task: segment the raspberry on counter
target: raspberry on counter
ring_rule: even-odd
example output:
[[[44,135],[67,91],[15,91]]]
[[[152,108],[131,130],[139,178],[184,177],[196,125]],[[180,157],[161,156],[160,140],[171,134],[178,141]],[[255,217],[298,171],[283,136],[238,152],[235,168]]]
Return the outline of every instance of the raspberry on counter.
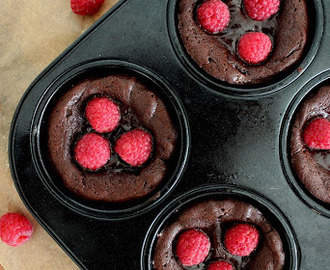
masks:
[[[238,53],[241,58],[245,61],[250,64],[257,64],[265,60],[268,56],[272,48],[272,43],[268,35],[265,34],[261,32],[249,32],[245,34],[239,39],[238,46]]]
[[[197,265],[203,262],[206,258],[209,253],[211,244],[209,238],[205,233],[200,230],[194,229],[189,229],[180,234],[177,241],[175,253],[179,260],[183,266],[190,266]]]
[[[95,133],[88,133],[83,136],[77,143],[74,149],[74,155],[77,162],[84,168],[91,170],[95,170],[99,169],[105,165],[110,158],[111,154],[109,141],[104,138],[100,135]]]
[[[116,104],[111,100],[105,97],[97,97],[89,101],[86,107],[85,113],[88,121],[95,130],[95,131],[100,133],[111,132],[118,126],[121,117],[120,110],[117,104]]]
[[[309,148],[314,149],[319,149],[326,150],[330,149],[330,121],[324,118],[317,118],[310,122],[304,130],[303,133],[303,138],[304,142]]]
[[[227,249],[231,254],[241,256],[248,256],[254,251],[258,244],[259,240],[259,233],[257,229],[252,225],[244,223],[241,223],[234,225],[227,230],[224,237],[224,243]]]
[[[135,129],[125,133],[116,141],[115,150],[123,161],[133,166],[139,166],[146,162],[149,158],[151,154],[153,146],[152,136],[147,132],[140,129]]]
[[[217,261],[215,261],[211,263],[207,269],[208,270],[234,270],[233,265],[231,263],[221,260]]]
[[[244,9],[247,14],[251,19],[259,21],[264,21],[266,20],[278,12],[280,3],[280,0],[244,0]]]
[[[2,241],[8,245],[13,246],[13,247],[22,245],[30,239],[33,233],[33,228],[29,220],[24,216],[18,213],[7,213],[0,218],[0,237]]]
[[[219,0],[209,0],[204,2],[198,7],[197,12],[197,18],[203,29],[213,34],[221,32],[226,28],[229,22],[230,18],[230,13],[228,9],[228,6],[221,1]]]
[[[96,13],[104,2],[104,0],[71,0],[71,8],[73,12],[79,15],[92,15]]]

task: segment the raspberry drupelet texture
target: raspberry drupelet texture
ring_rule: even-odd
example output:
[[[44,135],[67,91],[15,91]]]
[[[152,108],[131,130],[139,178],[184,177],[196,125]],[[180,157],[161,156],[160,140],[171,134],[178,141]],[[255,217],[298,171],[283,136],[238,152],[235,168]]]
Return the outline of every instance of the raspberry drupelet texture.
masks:
[[[197,18],[202,28],[208,32],[213,34],[221,32],[226,28],[230,20],[230,13],[228,9],[228,6],[221,1],[219,0],[209,0],[204,2],[198,7],[197,12]]]
[[[227,249],[231,254],[241,256],[248,256],[254,251],[258,244],[259,240],[259,233],[257,229],[252,225],[244,223],[241,223],[234,225],[227,230],[224,237],[224,243]]]
[[[110,158],[111,154],[109,141],[104,138],[100,135],[95,133],[88,133],[83,136],[76,144],[74,150],[74,155],[77,162],[84,168],[91,170],[95,170],[99,169],[105,165]]]
[[[221,260],[217,261],[215,261],[211,263],[207,269],[208,270],[234,270],[233,265],[231,263]]]
[[[23,244],[30,239],[33,233],[33,228],[29,220],[24,216],[18,213],[7,213],[0,218],[0,237],[2,241],[8,245],[13,246],[19,246]]]
[[[87,104],[85,112],[87,120],[95,130],[97,132],[102,133],[111,132],[118,126],[121,116],[119,106],[109,99],[105,97],[97,97],[90,100]]]
[[[116,142],[115,146],[115,150],[122,160],[129,164],[133,166],[139,166],[146,162],[149,158],[151,154],[153,146],[152,136],[147,132],[140,129],[134,129],[134,130],[124,133]]]
[[[71,8],[73,12],[79,15],[92,15],[96,13],[104,2],[104,0],[71,0]]]
[[[178,259],[183,266],[190,266],[197,265],[203,262],[206,258],[209,253],[210,249],[210,241],[208,236],[203,232],[199,230],[195,229],[189,229],[180,234],[177,241],[176,246],[175,252]]]
[[[303,138],[304,142],[309,148],[314,149],[329,150],[330,148],[330,121],[324,118],[317,118],[310,122],[306,127],[303,132]]]
[[[238,53],[241,58],[246,62],[249,64],[257,64],[267,59],[268,56],[272,48],[272,43],[268,35],[265,34],[260,32],[248,32],[241,37],[238,43]]]
[[[244,0],[244,7],[245,11],[250,18],[254,20],[261,21],[267,20],[267,19],[278,12],[280,4],[280,0]]]

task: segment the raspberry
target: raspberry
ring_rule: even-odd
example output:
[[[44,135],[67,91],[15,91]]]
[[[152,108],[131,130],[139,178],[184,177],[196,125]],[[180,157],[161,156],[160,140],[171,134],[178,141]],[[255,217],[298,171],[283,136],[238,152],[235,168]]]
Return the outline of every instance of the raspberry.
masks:
[[[207,235],[201,231],[196,229],[190,229],[181,233],[177,241],[176,248],[176,254],[179,260],[183,266],[190,266],[197,265],[203,262],[206,258],[209,253],[210,249],[210,241]]]
[[[257,247],[259,240],[259,233],[257,229],[253,226],[249,224],[241,223],[233,226],[228,229],[225,234],[224,241],[226,247],[229,252],[234,255],[243,256],[247,256]]]
[[[227,5],[222,2],[223,1],[217,0],[209,0],[204,2],[198,7],[197,12],[197,18],[203,29],[213,34],[216,33],[222,32],[227,26],[229,22],[230,18],[230,14]]]
[[[97,12],[99,8],[100,8],[104,1],[105,0],[71,0],[71,8],[73,12],[79,15],[91,15]]]
[[[33,233],[33,228],[29,220],[24,216],[18,213],[7,213],[0,218],[0,237],[3,242],[11,246],[19,246],[23,244],[30,239]]]
[[[238,43],[238,53],[241,58],[245,61],[250,64],[257,64],[265,60],[268,56],[270,52],[272,47],[272,43],[270,39],[266,34],[259,32],[248,32],[241,37]]]
[[[77,143],[74,150],[75,159],[84,168],[92,170],[96,170],[104,166],[110,158],[110,145],[108,141],[99,134],[92,133],[88,133],[83,136]]]
[[[88,121],[95,130],[100,133],[109,132],[113,131],[118,125],[121,117],[119,107],[114,102],[109,99],[105,97],[97,97],[88,102],[85,113]]]
[[[225,261],[221,260],[217,261],[215,261],[211,263],[207,269],[208,270],[234,270],[233,265]]]
[[[150,134],[140,129],[136,129],[125,133],[116,141],[115,150],[121,158],[123,160],[127,163],[133,166],[137,166],[141,165],[147,161],[150,156],[153,147],[152,138]]]
[[[245,11],[250,18],[254,20],[261,21],[267,20],[269,18],[273,15],[278,12],[280,3],[280,0],[244,0],[244,7]]]
[[[319,119],[315,119],[309,123],[303,132],[303,139],[305,143],[309,148],[316,149],[320,149],[325,150],[330,149],[330,121],[324,118],[317,118]]]

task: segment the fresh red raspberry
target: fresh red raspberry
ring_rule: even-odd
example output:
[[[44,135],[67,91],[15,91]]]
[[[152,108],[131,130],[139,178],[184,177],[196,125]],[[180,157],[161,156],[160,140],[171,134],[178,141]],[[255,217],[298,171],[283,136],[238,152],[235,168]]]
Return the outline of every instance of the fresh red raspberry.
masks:
[[[133,166],[139,166],[146,162],[150,156],[152,151],[153,144],[151,135],[147,132],[140,129],[136,129],[125,133],[116,141],[115,150],[121,158],[123,160],[127,163]]]
[[[121,117],[120,110],[117,104],[105,97],[98,97],[91,99],[87,104],[85,112],[87,119],[91,125],[96,131],[100,133],[109,132],[113,131],[118,125]]]
[[[309,148],[314,149],[320,149],[325,150],[330,149],[330,121],[324,118],[317,118],[310,122],[304,130],[303,133],[303,139],[305,143]]]
[[[272,43],[268,35],[265,34],[260,32],[248,32],[241,37],[238,43],[238,53],[241,58],[245,61],[250,64],[257,64],[265,60],[268,56],[272,48]]]
[[[221,260],[217,261],[215,261],[211,263],[207,269],[208,270],[234,270],[233,265],[228,262]]]
[[[227,249],[231,254],[241,256],[248,256],[257,247],[259,240],[259,233],[257,229],[253,226],[249,224],[243,223],[239,223],[229,228],[225,233],[224,242]]]
[[[84,168],[91,170],[95,170],[99,169],[105,165],[110,158],[111,154],[110,149],[110,145],[108,141],[100,135],[95,133],[88,133],[83,136],[76,144],[74,151],[75,158],[78,163]]]
[[[176,255],[183,266],[190,266],[197,265],[203,262],[206,258],[209,253],[210,249],[210,241],[208,236],[203,232],[199,230],[195,229],[190,229],[181,233],[177,241],[176,248]]]
[[[227,5],[222,2],[223,1],[217,0],[209,0],[204,2],[198,7],[197,12],[197,18],[203,29],[213,34],[221,32],[226,28],[229,22],[230,18],[230,14]]]
[[[254,20],[261,21],[267,20],[269,18],[273,15],[278,12],[280,3],[280,0],[244,0],[244,7],[245,11],[250,18]]]
[[[71,0],[71,8],[73,12],[79,15],[91,15],[96,13],[101,6],[103,4],[104,0]]]
[[[33,228],[29,220],[24,216],[18,213],[7,213],[0,218],[0,237],[3,242],[11,246],[19,246],[23,244],[30,239],[33,233]]]

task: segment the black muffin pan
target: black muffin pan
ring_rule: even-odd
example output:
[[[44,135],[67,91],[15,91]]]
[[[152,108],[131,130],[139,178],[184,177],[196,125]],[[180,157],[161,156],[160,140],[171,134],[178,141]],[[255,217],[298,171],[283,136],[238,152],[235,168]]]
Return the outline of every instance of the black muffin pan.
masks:
[[[330,70],[328,46],[330,42],[330,17],[327,12],[330,8],[330,2],[326,0],[306,1],[311,15],[311,26],[307,48],[299,64],[271,83],[248,86],[234,86],[215,80],[199,69],[188,56],[181,44],[176,28],[176,17],[178,0],[122,0],[67,49],[38,76],[24,94],[13,118],[9,143],[9,157],[14,183],[25,205],[43,227],[67,253],[81,269],[152,269],[152,256],[157,234],[180,209],[201,198],[214,198],[219,199],[231,197],[245,201],[257,207],[275,227],[281,236],[286,254],[285,269],[294,270],[328,269],[330,262],[329,256],[330,238],[330,206],[315,199],[300,183],[290,163],[289,140],[293,114],[307,95],[317,90],[321,85],[330,85]],[[176,124],[179,136],[175,159],[165,180],[153,194],[135,203],[117,205],[86,202],[69,194],[49,169],[49,162],[45,155],[45,129],[50,106],[62,91],[80,79],[94,74],[105,75],[115,72],[133,74],[149,85],[162,97]]]

